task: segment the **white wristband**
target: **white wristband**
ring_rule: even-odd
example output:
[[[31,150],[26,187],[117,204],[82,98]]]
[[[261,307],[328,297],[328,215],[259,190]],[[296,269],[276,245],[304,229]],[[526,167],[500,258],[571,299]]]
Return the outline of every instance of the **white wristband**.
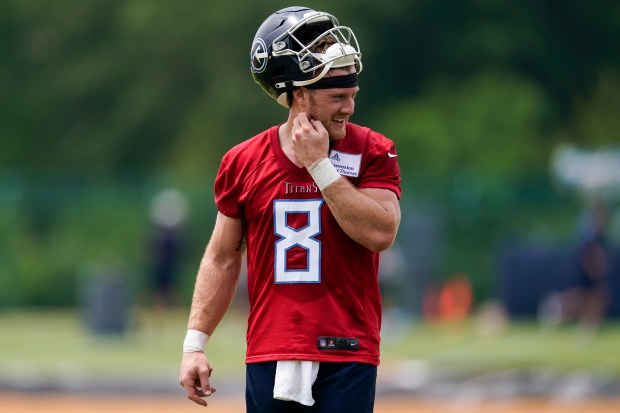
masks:
[[[210,336],[198,330],[188,329],[183,345],[183,352],[203,352]]]
[[[328,158],[324,158],[309,169],[310,174],[321,191],[341,177],[331,162]]]

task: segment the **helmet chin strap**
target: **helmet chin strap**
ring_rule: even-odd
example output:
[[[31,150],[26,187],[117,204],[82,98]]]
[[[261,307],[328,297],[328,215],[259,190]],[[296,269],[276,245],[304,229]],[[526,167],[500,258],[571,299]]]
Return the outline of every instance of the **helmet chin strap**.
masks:
[[[298,87],[304,87],[314,83],[322,79],[329,71],[332,67],[332,61],[324,66],[321,72],[315,77],[311,79],[303,81],[294,81],[293,80],[292,85]]]
[[[332,61],[324,66],[322,71],[315,77],[311,79],[304,81],[294,81],[290,83],[295,87],[305,87],[318,81],[322,79],[328,72],[331,69]],[[288,97],[286,92],[279,94],[276,100],[279,104],[287,108],[291,108],[288,101]],[[275,86],[278,87],[278,85]]]

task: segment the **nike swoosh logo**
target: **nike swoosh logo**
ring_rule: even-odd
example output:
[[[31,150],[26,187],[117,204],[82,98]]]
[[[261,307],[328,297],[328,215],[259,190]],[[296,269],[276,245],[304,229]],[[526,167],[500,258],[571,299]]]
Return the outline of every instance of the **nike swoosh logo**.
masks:
[[[389,152],[388,153],[388,157],[393,158],[394,158],[398,156],[397,154],[393,154]]]

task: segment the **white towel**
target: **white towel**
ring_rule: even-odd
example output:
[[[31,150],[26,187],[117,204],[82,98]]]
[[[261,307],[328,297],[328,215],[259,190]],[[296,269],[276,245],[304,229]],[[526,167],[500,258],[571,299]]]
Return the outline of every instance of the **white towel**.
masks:
[[[288,401],[294,401],[307,406],[312,406],[315,402],[312,396],[312,386],[317,378],[319,366],[319,362],[294,360],[282,360],[277,362],[273,396],[276,399]]]

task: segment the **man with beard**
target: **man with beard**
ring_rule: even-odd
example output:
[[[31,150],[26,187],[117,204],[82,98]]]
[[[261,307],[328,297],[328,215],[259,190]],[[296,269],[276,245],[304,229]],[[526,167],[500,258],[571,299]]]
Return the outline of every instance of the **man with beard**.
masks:
[[[361,54],[353,32],[330,14],[301,7],[288,7],[269,16],[258,29],[251,50],[251,68],[254,79],[277,103],[290,109],[287,120],[232,148],[222,159],[214,187],[218,215],[212,235],[199,268],[184,347],[180,379],[189,399],[206,407],[205,398],[216,390],[211,386],[211,365],[204,353],[205,344],[231,304],[239,276],[243,254],[247,253],[248,292],[250,305],[247,333],[246,372],[246,403],[248,412],[331,412],[346,408],[360,413],[373,411],[380,341],[381,299],[378,284],[379,253],[392,246],[400,223],[400,171],[393,142],[381,134],[349,122],[359,90],[358,75],[362,71]]]

